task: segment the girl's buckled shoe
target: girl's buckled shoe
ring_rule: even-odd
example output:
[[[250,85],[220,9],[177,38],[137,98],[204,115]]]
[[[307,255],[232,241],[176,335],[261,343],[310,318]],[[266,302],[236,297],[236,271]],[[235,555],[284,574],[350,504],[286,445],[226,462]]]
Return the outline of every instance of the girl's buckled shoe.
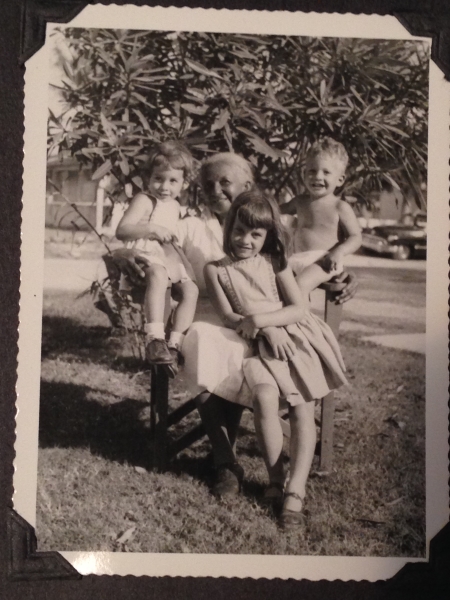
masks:
[[[283,505],[281,513],[279,517],[278,522],[279,527],[283,529],[287,529],[290,527],[298,528],[304,526],[306,521],[305,516],[302,511],[303,507],[303,500],[297,493],[293,492],[287,492],[284,496],[285,501],[287,497],[292,497],[301,502],[301,507],[299,511],[295,511],[287,508]]]

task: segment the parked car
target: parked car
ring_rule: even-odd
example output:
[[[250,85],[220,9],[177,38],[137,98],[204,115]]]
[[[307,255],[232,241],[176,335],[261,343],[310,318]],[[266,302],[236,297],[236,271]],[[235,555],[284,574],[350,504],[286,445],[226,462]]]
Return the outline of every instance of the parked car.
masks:
[[[412,224],[400,223],[393,225],[381,225],[371,228],[363,229],[362,236],[362,248],[371,252],[389,255],[398,260],[406,260],[409,258],[416,258],[426,256],[427,239],[426,226],[426,214],[420,213],[414,217]]]

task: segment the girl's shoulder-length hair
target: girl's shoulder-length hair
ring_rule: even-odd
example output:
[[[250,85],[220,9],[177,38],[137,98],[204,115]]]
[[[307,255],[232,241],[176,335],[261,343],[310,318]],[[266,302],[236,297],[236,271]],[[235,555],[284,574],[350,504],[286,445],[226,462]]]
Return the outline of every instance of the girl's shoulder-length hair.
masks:
[[[226,218],[224,229],[224,243],[223,248],[226,255],[233,257],[233,250],[231,244],[231,235],[236,218],[245,226],[251,228],[264,228],[267,232],[267,236],[261,252],[269,255],[274,259],[281,270],[286,269],[290,246],[290,236],[281,221],[281,215],[277,203],[266,193],[258,189],[253,189],[242,193],[233,201]]]

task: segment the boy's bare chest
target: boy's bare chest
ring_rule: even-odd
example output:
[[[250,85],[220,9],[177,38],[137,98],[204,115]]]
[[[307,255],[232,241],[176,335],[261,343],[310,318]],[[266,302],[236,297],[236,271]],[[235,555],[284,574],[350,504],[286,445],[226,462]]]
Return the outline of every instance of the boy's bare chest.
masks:
[[[316,201],[305,205],[298,208],[297,214],[298,218],[298,227],[303,228],[320,228],[336,230],[339,222],[339,214],[337,208],[336,203],[320,203]]]

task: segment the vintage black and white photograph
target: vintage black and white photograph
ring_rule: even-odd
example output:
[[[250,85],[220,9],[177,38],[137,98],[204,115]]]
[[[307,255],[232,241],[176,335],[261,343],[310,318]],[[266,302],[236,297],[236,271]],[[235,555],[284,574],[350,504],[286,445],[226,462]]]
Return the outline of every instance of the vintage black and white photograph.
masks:
[[[357,35],[258,33],[237,24],[233,31],[220,31],[216,12],[206,27],[152,27],[150,21],[131,27],[56,25],[47,32],[46,117],[46,147],[36,148],[45,184],[36,248],[43,270],[39,310],[40,362],[35,503],[38,549],[74,553],[303,556],[425,559],[427,555],[426,429],[427,281],[427,245],[434,234],[428,216],[430,204],[439,200],[429,194],[430,43],[426,38]]]

